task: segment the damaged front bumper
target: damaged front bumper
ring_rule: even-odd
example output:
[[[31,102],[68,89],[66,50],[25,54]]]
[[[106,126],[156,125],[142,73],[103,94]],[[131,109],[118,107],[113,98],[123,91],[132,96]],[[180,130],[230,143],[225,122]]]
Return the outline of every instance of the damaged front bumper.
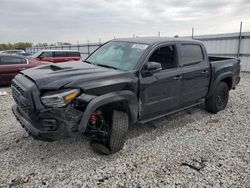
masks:
[[[73,106],[69,105],[67,107],[59,108],[45,108],[40,100],[40,92],[35,83],[26,77],[22,75],[17,75],[13,81],[11,86],[12,90],[12,95],[16,103],[12,108],[12,110],[16,118],[21,124],[27,132],[37,139],[48,140],[54,140],[70,136],[78,132],[79,126],[83,115],[83,111],[77,110]]]
[[[19,109],[17,105],[14,105],[12,108],[13,113],[18,121],[19,121],[22,127],[31,135],[36,139],[48,141],[51,141],[72,136],[78,133],[77,128],[82,117],[82,113],[81,112],[69,107],[68,108],[60,109],[51,109],[43,111],[38,113],[35,119],[30,119]]]

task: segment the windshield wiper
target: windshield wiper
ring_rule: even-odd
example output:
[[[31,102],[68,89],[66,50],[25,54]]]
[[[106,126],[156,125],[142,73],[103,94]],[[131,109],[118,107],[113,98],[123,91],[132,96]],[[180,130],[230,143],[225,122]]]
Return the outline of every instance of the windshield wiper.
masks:
[[[87,60],[82,61],[85,62],[89,64],[96,65],[94,63]]]
[[[118,70],[118,68],[108,65],[100,64],[95,64],[95,65],[104,67],[108,68],[112,68],[113,69]]]
[[[85,62],[89,64],[95,65],[103,67],[110,68],[117,70],[118,68],[108,65],[100,64],[96,64],[87,60],[82,61]]]

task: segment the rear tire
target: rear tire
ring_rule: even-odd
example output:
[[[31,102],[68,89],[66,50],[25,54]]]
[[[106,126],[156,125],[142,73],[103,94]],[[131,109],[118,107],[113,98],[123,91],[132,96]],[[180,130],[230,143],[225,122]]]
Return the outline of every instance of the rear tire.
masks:
[[[207,111],[215,114],[220,111],[225,109],[227,105],[229,97],[229,90],[228,85],[224,82],[220,82],[216,88],[214,93],[211,97],[207,98],[205,102],[205,106]]]
[[[112,113],[111,123],[110,121],[109,126],[108,134],[107,138],[105,142],[101,142],[96,140],[90,143],[92,147],[97,153],[107,155],[115,153],[119,151],[123,148],[128,130],[129,126],[129,121],[128,116],[125,112],[114,110]]]

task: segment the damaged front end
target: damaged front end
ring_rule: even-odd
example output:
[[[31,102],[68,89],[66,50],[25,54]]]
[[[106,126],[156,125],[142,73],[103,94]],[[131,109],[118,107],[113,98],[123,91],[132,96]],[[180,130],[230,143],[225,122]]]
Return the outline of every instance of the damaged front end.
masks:
[[[78,89],[65,90],[58,92],[45,92],[42,96],[39,90],[36,86],[31,80],[26,77],[22,75],[18,75],[13,81],[11,86],[12,90],[12,94],[14,99],[16,103],[12,108],[13,112],[17,119],[25,130],[35,138],[38,139],[50,141],[71,136],[78,133],[78,128],[82,118],[84,111],[86,107],[79,97],[79,101],[75,98],[78,97],[80,93]]]

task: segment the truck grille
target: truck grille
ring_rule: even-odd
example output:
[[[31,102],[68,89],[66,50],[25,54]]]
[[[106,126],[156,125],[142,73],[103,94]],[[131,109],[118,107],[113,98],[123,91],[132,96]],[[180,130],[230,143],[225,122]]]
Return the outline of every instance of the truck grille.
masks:
[[[33,106],[32,108],[31,102],[25,95],[25,90],[13,81],[11,85],[12,90],[12,94],[14,99],[17,104],[18,108],[22,111],[28,116],[30,116],[30,115],[33,111]]]
[[[21,95],[24,95],[24,90],[18,85],[13,81],[11,85],[11,87],[16,89],[16,90],[20,92]]]

